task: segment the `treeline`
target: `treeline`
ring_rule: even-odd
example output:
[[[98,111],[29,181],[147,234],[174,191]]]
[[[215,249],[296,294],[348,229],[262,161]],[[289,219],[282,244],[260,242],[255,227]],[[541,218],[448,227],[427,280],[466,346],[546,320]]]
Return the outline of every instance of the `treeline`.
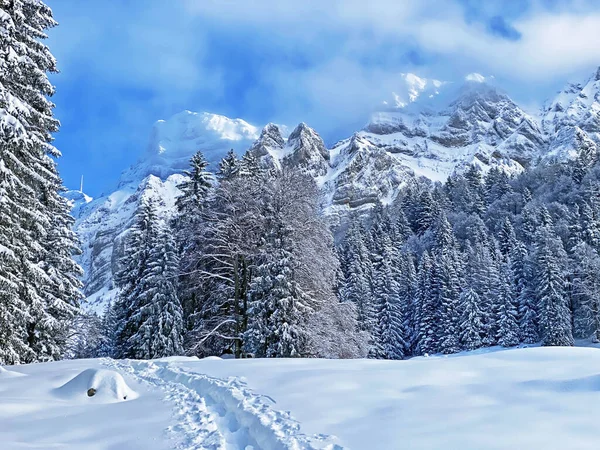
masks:
[[[265,170],[250,152],[239,161],[231,151],[220,165],[215,179],[206,169],[208,165],[200,153],[195,155],[178,199],[176,217],[167,223],[159,217],[152,203],[143,204],[128,238],[117,281],[122,293],[97,327],[101,338],[90,356],[102,354],[118,357],[150,358],[185,352],[189,354],[270,357],[363,357],[401,359],[416,355],[457,352],[495,345],[509,347],[521,344],[573,345],[575,338],[600,340],[600,169],[595,154],[585,153],[569,164],[544,164],[514,177],[497,168],[484,173],[475,166],[441,184],[418,179],[403,189],[391,205],[378,205],[370,211],[351,215],[336,249],[328,225],[318,212],[319,192],[312,178],[289,168]]]
[[[368,335],[357,328],[355,304],[339,302],[336,295],[339,267],[331,232],[319,209],[319,191],[312,177],[289,168],[265,170],[249,151],[240,160],[231,151],[222,161],[215,177],[206,170],[208,164],[200,152],[193,156],[186,181],[178,187],[183,194],[177,199],[177,215],[166,222],[153,201],[142,201],[134,225],[125,238],[124,250],[115,279],[120,291],[117,301],[109,307],[103,318],[93,318],[84,325],[86,335],[85,344],[76,347],[73,356],[110,356],[118,358],[152,358],[176,354],[217,355],[229,353],[237,357],[358,357],[366,354]]]
[[[583,151],[578,159],[567,164],[544,164],[513,177],[495,167],[484,174],[476,165],[440,184],[418,178],[405,187],[391,204],[352,214],[335,249],[331,231],[319,211],[319,192],[313,178],[288,167],[264,169],[250,151],[239,161],[232,151],[223,159],[214,180],[201,153],[195,155],[178,199],[176,217],[166,223],[151,202],[143,203],[126,241],[126,248],[116,280],[120,288],[119,300],[90,328],[100,337],[83,352],[88,356],[107,355],[122,358],[150,358],[185,352],[202,356],[229,353],[237,357],[363,357],[401,359],[416,355],[456,352],[497,345],[509,347],[521,344],[573,345],[576,338],[600,340],[600,167],[594,152]]]
[[[434,353],[451,353],[496,345],[509,347],[521,344],[573,345],[575,338],[600,340],[600,171],[595,154],[584,152],[577,160],[566,164],[545,164],[512,178],[500,169],[491,169],[485,176],[474,166],[463,175],[454,175],[443,185],[419,180],[403,190],[393,204],[384,209],[380,204],[366,221],[356,216],[351,222],[340,252],[342,272],[340,299],[357,305],[359,327],[371,335],[369,355],[376,358],[395,359]]]

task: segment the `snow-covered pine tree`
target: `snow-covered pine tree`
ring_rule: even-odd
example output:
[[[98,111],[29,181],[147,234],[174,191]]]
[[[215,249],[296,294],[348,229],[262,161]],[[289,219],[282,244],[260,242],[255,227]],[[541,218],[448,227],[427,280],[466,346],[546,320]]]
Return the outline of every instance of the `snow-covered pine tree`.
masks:
[[[406,357],[413,354],[417,343],[416,328],[417,294],[417,277],[414,256],[407,251],[400,250],[398,258],[398,265],[397,267],[399,283],[399,297],[400,309],[403,321],[403,326],[405,346],[404,353]]]
[[[402,209],[399,209],[396,214],[394,227],[398,241],[394,244],[399,245],[405,242],[411,236],[412,232],[409,225],[408,221]]]
[[[114,305],[115,314],[117,325],[115,335],[115,357],[120,358],[133,357],[138,350],[129,339],[137,333],[141,324],[134,316],[140,307],[140,282],[148,267],[150,253],[157,243],[159,232],[159,225],[156,210],[151,200],[143,199],[137,211],[134,224],[125,237],[124,253],[119,262],[119,269],[115,276],[115,282],[119,290],[119,295]]]
[[[176,200],[176,205],[178,213],[176,220],[177,222],[177,229],[184,234],[187,235],[200,219],[200,213],[204,207],[213,182],[213,175],[207,171],[208,163],[201,151],[197,151],[192,157],[190,161],[190,168],[183,173],[187,176],[186,180],[177,186],[181,194]]]
[[[370,256],[365,243],[365,238],[366,232],[359,219],[355,218],[350,225],[343,248],[345,263],[345,283],[340,292],[341,301],[349,301],[355,303],[357,310],[357,318],[360,329],[369,333],[373,332],[375,322],[373,300],[373,296],[370,283],[372,268]]]
[[[470,288],[462,291],[459,301],[460,320],[459,331],[461,348],[465,350],[474,350],[480,348],[483,344],[482,337],[485,331],[480,308],[479,310],[480,299],[476,292]]]
[[[520,237],[525,244],[528,248],[533,244],[535,239],[535,235],[538,225],[538,221],[536,215],[536,211],[534,207],[527,205],[523,210],[521,216],[521,233]]]
[[[503,256],[508,256],[515,244],[516,239],[516,235],[513,227],[509,219],[506,218],[501,227],[499,234],[498,240],[499,244],[499,248]]]
[[[422,256],[419,264],[417,282],[417,307],[416,316],[417,354],[432,354],[438,352],[439,346],[439,340],[438,333],[441,326],[440,321],[440,311],[439,298],[435,289],[435,277],[433,259],[427,251]]]
[[[452,254],[439,254],[434,256],[434,283],[438,297],[439,295],[440,313],[439,346],[440,352],[448,354],[455,353],[460,350],[459,345],[458,317],[457,313],[460,290],[460,281],[458,272],[456,270],[456,262]]]
[[[435,232],[434,255],[433,263],[434,267],[434,278],[435,294],[439,296],[440,313],[439,348],[442,353],[454,353],[459,351],[458,317],[457,313],[459,297],[461,289],[460,281],[461,271],[461,266],[456,242],[452,228],[445,215],[443,214],[438,220]]]
[[[309,337],[302,325],[313,311],[312,298],[300,287],[296,277],[299,268],[294,256],[293,230],[284,211],[292,199],[283,198],[283,191],[279,191],[280,185],[272,186],[273,196],[267,200],[264,213],[267,223],[267,228],[264,245],[257,262],[254,277],[250,286],[249,296],[250,300],[250,318],[246,336],[246,348],[259,357],[298,357],[306,355]]]
[[[535,251],[534,255],[535,263],[535,290],[537,297],[540,332],[543,345],[551,346],[562,345],[573,345],[573,340],[570,311],[567,301],[566,284],[564,276],[565,272],[566,255],[561,241],[555,234],[552,226],[549,224],[540,228],[535,236]]]
[[[580,210],[581,218],[581,224],[583,239],[587,244],[598,250],[600,249],[600,219],[596,215],[594,209],[590,203],[585,202]]]
[[[220,161],[218,170],[216,175],[219,180],[230,180],[235,177],[238,173],[240,169],[240,162],[232,148],[228,152],[224,158]]]
[[[590,338],[595,342],[600,342],[600,257],[595,249],[584,242],[580,242],[573,249],[572,255],[570,256],[572,277],[572,283],[574,306],[573,319],[574,327],[573,334],[579,338]]]
[[[287,232],[281,226],[279,230],[274,229],[267,238],[266,250],[261,257],[255,271],[255,275],[250,288],[251,316],[246,339],[248,349],[258,357],[299,357],[305,355],[309,337],[303,328],[302,323],[306,321],[312,311],[310,298],[300,287],[294,278],[295,266]]]
[[[245,177],[260,178],[264,175],[264,171],[261,166],[261,162],[254,152],[249,150],[244,153],[239,164],[239,168],[238,172],[240,176]]]
[[[177,295],[176,284],[178,268],[178,260],[175,246],[175,242],[169,229],[160,223],[155,242],[149,250],[146,266],[137,285],[134,303],[136,307],[131,316],[130,322],[139,325],[133,335],[128,338],[129,350],[128,357],[139,359],[149,359],[182,354],[183,317],[182,308]]]
[[[392,245],[391,239],[387,237],[381,244],[383,248],[380,265],[375,271],[375,281],[374,298],[376,323],[374,329],[373,342],[369,356],[380,359],[404,359],[407,345],[407,335],[405,314],[402,308],[400,293],[401,289],[398,262],[398,256]]]
[[[173,221],[173,226],[177,240],[181,261],[179,287],[179,297],[181,301],[185,318],[191,317],[198,308],[199,297],[196,291],[197,283],[197,262],[199,258],[198,254],[202,252],[202,235],[204,228],[204,218],[202,214],[206,207],[213,183],[213,175],[207,171],[208,163],[202,153],[198,151],[191,157],[189,169],[184,172],[188,178],[178,186],[181,194],[176,200],[177,213]],[[187,324],[191,329],[191,324]]]
[[[468,247],[466,253],[467,258],[464,272],[466,276],[466,282],[467,286],[476,292],[480,300],[479,308],[481,312],[481,318],[484,328],[484,332],[482,338],[484,346],[494,345],[496,336],[495,328],[494,293],[494,289],[498,283],[498,276],[497,263],[492,256],[489,246],[484,243],[475,243],[472,247]]]
[[[481,216],[485,210],[485,193],[481,168],[472,163],[469,167],[464,176],[469,186],[470,200],[471,200],[470,207],[468,212],[479,215]]]
[[[57,131],[59,123],[52,115],[53,104],[48,99],[54,92],[46,73],[56,71],[56,61],[42,40],[46,37],[45,30],[56,25],[50,9],[41,1],[16,0],[2,3],[0,23],[0,50],[3,62],[0,73],[0,206],[0,363],[12,363],[53,360],[61,357],[67,342],[66,335],[69,325],[78,310],[80,268],[71,260],[78,244],[69,229],[68,205],[60,196],[62,185],[53,159],[61,154],[51,144],[53,132]]]
[[[497,323],[496,338],[498,345],[505,347],[510,347],[518,345],[520,341],[520,332],[518,318],[518,311],[513,290],[513,286],[511,282],[510,261],[500,266],[498,284],[495,293]]]
[[[421,194],[416,207],[416,234],[422,235],[426,231],[434,224],[436,216],[436,206],[431,193],[430,189],[424,189]]]
[[[103,315],[100,329],[101,331],[97,348],[94,351],[94,357],[113,357],[115,353],[115,346],[116,332],[118,323],[117,322],[116,311],[112,302],[108,302]]]
[[[397,239],[397,234],[395,226],[390,217],[388,208],[384,208],[380,201],[373,207],[372,218],[372,223],[369,231],[370,239],[366,242],[369,246],[370,257],[372,262],[373,270],[378,270],[383,258],[383,253],[390,250],[385,247]]]
[[[509,255],[510,266],[512,277],[512,287],[517,303],[521,342],[528,344],[533,344],[539,341],[537,306],[536,296],[534,290],[534,282],[533,269],[529,259],[526,247],[522,242],[517,240]]]
[[[486,201],[488,205],[492,204],[493,202],[501,199],[506,194],[512,192],[512,188],[509,183],[510,179],[506,171],[496,167],[494,167],[486,174],[485,183],[485,189]]]

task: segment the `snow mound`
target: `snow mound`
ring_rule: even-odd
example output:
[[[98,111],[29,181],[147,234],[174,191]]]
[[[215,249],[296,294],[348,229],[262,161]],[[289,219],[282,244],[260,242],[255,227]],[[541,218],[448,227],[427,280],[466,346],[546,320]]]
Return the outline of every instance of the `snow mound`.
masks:
[[[121,374],[113,370],[95,369],[87,369],[80,373],[62,386],[54,390],[57,396],[67,399],[77,400],[81,402],[93,401],[104,403],[114,403],[138,398],[138,394],[127,385]]]
[[[8,370],[0,366],[0,379],[4,378],[8,378],[21,377],[26,375],[24,374]]]
[[[155,362],[189,362],[198,361],[199,359],[198,357],[194,356],[169,356],[167,357],[159,358],[152,360]]]

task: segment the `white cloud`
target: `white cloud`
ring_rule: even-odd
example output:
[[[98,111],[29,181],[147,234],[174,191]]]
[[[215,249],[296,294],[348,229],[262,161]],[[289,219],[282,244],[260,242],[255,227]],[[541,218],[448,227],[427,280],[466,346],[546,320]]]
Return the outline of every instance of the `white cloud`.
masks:
[[[540,80],[583,70],[600,63],[600,13],[590,13],[590,6],[595,4],[584,0],[572,0],[559,9],[545,10],[541,2],[534,2],[528,13],[513,24],[523,37],[518,41],[510,41],[488,33],[484,25],[476,21],[466,22],[463,11],[456,3],[447,1],[423,0],[404,1],[372,0],[366,3],[362,0],[334,0],[327,2],[319,0],[305,0],[301,2],[282,2],[278,0],[263,0],[259,2],[240,2],[217,0],[188,0],[186,4],[191,12],[228,25],[270,30],[275,36],[300,44],[309,45],[319,43],[319,38],[331,32],[340,32],[346,35],[344,48],[338,48],[332,58],[351,57],[357,52],[366,52],[369,47],[388,39],[414,44],[428,51],[512,77]]]

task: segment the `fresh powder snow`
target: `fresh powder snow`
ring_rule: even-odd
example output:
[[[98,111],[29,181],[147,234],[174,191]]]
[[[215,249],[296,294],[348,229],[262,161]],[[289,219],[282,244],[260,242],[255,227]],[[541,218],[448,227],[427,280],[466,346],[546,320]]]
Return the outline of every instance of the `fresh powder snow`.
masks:
[[[595,348],[556,348],[489,349],[447,357],[422,357],[401,361],[289,359],[222,360],[173,357],[150,361],[80,360],[18,366],[0,369],[0,440],[2,449],[39,448],[86,449],[268,449],[349,448],[357,450],[458,448],[462,449],[553,448],[596,449],[600,444],[595,420],[600,411],[600,351]],[[90,386],[98,389],[94,397],[85,395]]]

